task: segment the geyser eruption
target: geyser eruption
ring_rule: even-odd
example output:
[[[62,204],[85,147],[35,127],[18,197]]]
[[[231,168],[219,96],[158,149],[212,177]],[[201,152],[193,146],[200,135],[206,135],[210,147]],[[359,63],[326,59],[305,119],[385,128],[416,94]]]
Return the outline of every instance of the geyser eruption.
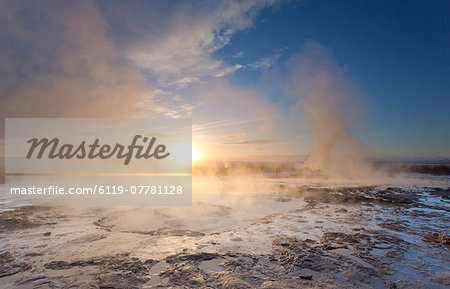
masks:
[[[354,178],[369,177],[370,167],[366,159],[366,149],[364,143],[351,134],[347,124],[343,118],[326,110],[315,110],[311,112],[311,116],[313,139],[313,150],[307,165],[314,169],[319,169],[324,173],[331,176]]]
[[[296,86],[296,91],[300,97],[297,106],[303,110],[305,123],[307,127],[311,130],[313,143],[312,152],[307,164],[311,168],[317,170],[330,177],[351,179],[368,178],[372,172],[372,168],[367,159],[367,150],[365,144],[352,133],[349,126],[352,121],[358,121],[361,116],[361,109],[359,103],[360,94],[345,75],[343,69],[337,65],[330,50],[315,42],[310,41],[305,44],[302,53],[293,59],[294,79]]]

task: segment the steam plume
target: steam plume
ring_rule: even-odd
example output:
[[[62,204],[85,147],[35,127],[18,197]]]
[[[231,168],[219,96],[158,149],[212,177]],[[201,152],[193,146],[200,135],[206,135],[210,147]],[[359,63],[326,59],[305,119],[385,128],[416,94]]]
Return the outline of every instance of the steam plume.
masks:
[[[359,139],[353,135],[349,127],[350,122],[361,119],[361,109],[359,105],[360,93],[345,75],[343,70],[335,61],[330,50],[315,42],[309,41],[305,44],[303,52],[292,60],[294,81],[296,85],[296,91],[300,97],[296,107],[303,109],[306,124],[311,130],[313,143],[312,152],[308,162],[308,166],[332,177],[356,178],[367,177],[371,172],[371,168],[366,159],[367,151],[365,144]]]

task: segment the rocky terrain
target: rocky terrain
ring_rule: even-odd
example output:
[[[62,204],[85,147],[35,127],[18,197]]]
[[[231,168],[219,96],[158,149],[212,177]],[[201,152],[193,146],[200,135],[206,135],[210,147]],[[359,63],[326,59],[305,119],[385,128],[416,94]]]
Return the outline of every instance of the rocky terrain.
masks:
[[[221,186],[207,197],[194,198],[193,206],[188,208],[74,208],[29,206],[4,209],[0,215],[0,283],[2,288],[249,288],[444,288],[450,285],[450,205],[450,191],[445,181],[436,186],[338,186],[302,184],[277,179],[272,181],[270,189],[244,195],[235,186]]]

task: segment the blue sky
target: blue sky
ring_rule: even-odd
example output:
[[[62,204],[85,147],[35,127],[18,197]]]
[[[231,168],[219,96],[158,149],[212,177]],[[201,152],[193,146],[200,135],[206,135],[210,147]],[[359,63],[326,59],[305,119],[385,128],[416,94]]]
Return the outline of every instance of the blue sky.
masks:
[[[362,142],[373,155],[421,157],[434,156],[450,157],[450,3],[446,1],[293,1],[267,0],[192,1],[85,1],[54,2],[50,1],[1,1],[2,36],[0,105],[2,115],[10,117],[191,117],[193,122],[194,143],[205,157],[236,158],[278,155],[304,155],[316,150],[321,136],[336,136],[334,148]],[[337,129],[339,133],[330,133],[328,126]],[[330,119],[332,123],[322,123],[323,119]]]

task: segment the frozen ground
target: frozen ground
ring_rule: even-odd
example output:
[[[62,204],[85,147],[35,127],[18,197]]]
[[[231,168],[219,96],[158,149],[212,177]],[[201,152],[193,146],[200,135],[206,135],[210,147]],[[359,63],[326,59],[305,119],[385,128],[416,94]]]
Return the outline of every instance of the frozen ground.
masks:
[[[420,175],[411,179],[383,184],[340,183],[271,176],[263,178],[231,178],[213,179],[194,177],[193,207],[179,207],[51,208],[32,206],[18,206],[12,202],[2,202],[0,220],[0,288],[10,288],[246,288],[444,288],[450,286],[450,212],[450,179]]]

